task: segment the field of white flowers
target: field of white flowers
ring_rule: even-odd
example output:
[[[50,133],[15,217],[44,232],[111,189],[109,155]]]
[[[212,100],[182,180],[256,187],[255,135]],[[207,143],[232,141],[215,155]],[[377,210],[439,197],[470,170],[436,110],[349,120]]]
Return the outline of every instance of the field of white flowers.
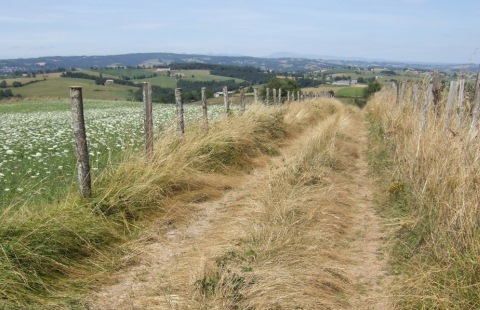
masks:
[[[10,206],[35,203],[48,202],[57,199],[76,183],[76,162],[72,129],[72,120],[69,100],[43,100],[37,101],[27,101],[0,105],[0,209]],[[117,163],[125,152],[137,152],[141,157],[143,150],[144,139],[143,132],[143,104],[132,102],[104,101],[85,101],[85,118],[91,167],[93,177],[106,167]],[[175,127],[175,105],[154,104],[154,128],[157,136],[163,129]],[[201,118],[201,107],[185,105],[186,122]],[[209,111],[211,117],[221,114],[222,106],[210,106]]]

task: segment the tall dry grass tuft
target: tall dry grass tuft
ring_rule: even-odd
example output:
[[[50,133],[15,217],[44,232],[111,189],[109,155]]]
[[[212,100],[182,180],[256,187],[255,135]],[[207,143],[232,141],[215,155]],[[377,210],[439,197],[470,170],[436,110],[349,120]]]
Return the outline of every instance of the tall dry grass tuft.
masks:
[[[399,308],[444,309],[480,309],[480,208],[480,190],[479,186],[480,170],[480,144],[478,140],[478,132],[471,133],[468,114],[463,115],[464,123],[457,130],[454,118],[445,126],[444,102],[437,111],[430,110],[424,114],[426,122],[422,123],[422,114],[419,107],[415,108],[415,96],[407,97],[400,108],[396,103],[394,90],[386,89],[374,96],[367,106],[372,127],[372,140],[376,146],[373,164],[378,168],[383,164],[391,171],[383,169],[387,174],[385,179],[389,182],[385,189],[391,199],[389,214],[403,218],[399,224],[397,246],[395,247],[396,263],[401,266],[402,277],[398,284],[398,296],[397,300]]]
[[[93,198],[81,200],[77,198],[74,189],[64,200],[53,205],[19,208],[3,211],[0,220],[0,309],[52,308],[70,308],[76,305],[75,296],[95,278],[94,274],[115,266],[115,256],[122,241],[131,239],[149,217],[170,213],[169,200],[180,196],[195,200],[207,200],[217,196],[228,186],[228,181],[218,182],[219,178],[226,179],[230,176],[247,172],[253,168],[260,157],[278,154],[280,145],[289,135],[298,134],[314,119],[326,117],[328,111],[313,105],[304,104],[300,106],[294,105],[283,108],[253,107],[244,113],[229,116],[214,123],[207,134],[203,131],[201,123],[189,128],[185,136],[179,139],[173,131],[163,133],[160,140],[156,141],[154,154],[148,163],[140,154],[132,154],[126,157],[123,163],[111,170],[106,171],[94,181]]]
[[[345,226],[350,221],[347,210],[338,207],[338,200],[349,200],[343,188],[335,186],[338,176],[352,169],[359,152],[358,146],[351,142],[356,122],[360,120],[353,118],[355,108],[342,106],[337,100],[310,103],[321,115],[322,122],[305,115],[305,111],[299,106],[289,108],[284,117],[293,124],[295,118],[302,119],[302,124],[309,124],[313,127],[303,138],[302,144],[291,153],[284,154],[284,159],[278,167],[272,170],[264,181],[264,186],[254,193],[250,205],[251,212],[236,229],[242,238],[223,254],[211,259],[197,283],[197,308],[208,309],[333,309],[349,307],[348,296],[352,289],[342,267],[348,259],[339,244],[345,244]]]

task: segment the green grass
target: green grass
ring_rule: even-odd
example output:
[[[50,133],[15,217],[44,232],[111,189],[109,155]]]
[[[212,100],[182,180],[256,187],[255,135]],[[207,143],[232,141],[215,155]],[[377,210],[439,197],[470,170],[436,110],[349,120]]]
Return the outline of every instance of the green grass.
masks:
[[[166,88],[170,88],[174,89],[177,88],[177,80],[175,77],[171,77],[163,75],[158,75],[160,76],[139,80],[134,80],[140,82],[149,82],[153,85],[154,85]]]
[[[25,98],[37,98],[41,97],[56,98],[69,98],[70,94],[70,86],[81,86],[83,89],[83,98],[106,100],[131,100],[137,88],[129,86],[119,85],[108,85],[104,86],[95,84],[93,80],[80,79],[74,78],[49,78],[46,80],[16,88],[11,88],[13,93],[16,95],[20,95]]]
[[[337,97],[341,97],[358,98],[363,97],[363,92],[364,88],[362,87],[346,87],[335,91],[335,96]]]

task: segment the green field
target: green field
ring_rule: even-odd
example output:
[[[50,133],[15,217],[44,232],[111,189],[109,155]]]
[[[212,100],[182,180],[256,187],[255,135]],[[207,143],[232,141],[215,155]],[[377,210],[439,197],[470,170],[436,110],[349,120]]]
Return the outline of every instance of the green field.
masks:
[[[338,97],[345,97],[354,98],[363,97],[364,89],[363,87],[343,87],[345,88],[341,88],[335,91],[335,96]]]
[[[124,100],[131,101],[134,97],[134,92],[139,88],[135,87],[116,84],[110,85],[96,85],[94,80],[74,78],[63,78],[58,74],[51,74],[46,77],[40,75],[35,78],[22,77],[18,78],[5,79],[9,86],[15,81],[21,82],[23,84],[36,80],[37,82],[19,87],[9,87],[13,93],[24,98],[69,98],[69,86],[82,86],[84,98],[99,100]],[[103,78],[120,79],[126,77],[130,78],[133,83],[138,84],[145,82],[149,82],[153,85],[162,87],[175,89],[177,86],[177,82],[180,77],[171,76],[167,76],[165,72],[157,72],[153,69],[113,69],[89,70],[79,70],[79,72],[95,76],[102,74]],[[222,81],[231,80],[232,78],[223,76],[211,75],[209,70],[181,70],[179,71],[173,71],[172,74],[179,73],[183,75],[181,78],[186,80],[202,82],[207,81]],[[146,77],[141,79],[134,79],[142,75]],[[235,79],[236,83],[244,81],[239,79]]]
[[[81,86],[83,89],[83,94],[84,98],[104,100],[130,100],[133,98],[133,94],[137,88],[129,86],[119,85],[108,85],[104,86],[95,84],[93,80],[70,78],[50,78],[38,82],[20,87],[11,88],[15,95],[20,95],[25,98],[38,98],[42,97],[53,98],[69,98],[69,92],[70,86]]]

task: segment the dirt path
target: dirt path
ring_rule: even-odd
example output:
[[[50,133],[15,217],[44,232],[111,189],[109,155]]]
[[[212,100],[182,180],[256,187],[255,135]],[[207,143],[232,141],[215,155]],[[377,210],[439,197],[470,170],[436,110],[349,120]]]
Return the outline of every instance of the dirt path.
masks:
[[[384,220],[376,213],[373,200],[375,188],[374,182],[369,175],[369,168],[366,159],[367,145],[368,145],[366,129],[359,132],[357,144],[361,147],[360,157],[355,164],[357,169],[352,176],[351,191],[353,200],[357,202],[352,217],[353,219],[350,234],[352,234],[352,242],[349,248],[354,258],[353,264],[347,266],[345,270],[351,280],[355,285],[358,294],[353,295],[351,299],[352,309],[392,309],[388,296],[388,289],[392,280],[387,271],[388,251],[387,253],[386,244],[388,236],[384,224]]]
[[[294,156],[302,142],[302,136],[290,141],[282,151],[282,155],[271,160],[263,166],[246,175],[233,178],[226,187],[223,196],[215,201],[182,203],[176,207],[186,210],[184,216],[156,220],[147,235],[143,237],[136,249],[138,255],[133,263],[112,276],[109,282],[101,287],[89,297],[88,308],[93,310],[100,309],[206,309],[192,302],[195,284],[198,279],[204,278],[205,271],[212,262],[210,258],[226,253],[242,236],[240,227],[247,227],[246,219],[253,218],[255,211],[250,207],[252,200],[266,186],[265,181],[272,170],[279,169],[284,165],[286,157]],[[375,212],[373,202],[374,184],[368,175],[368,168],[365,158],[367,143],[367,133],[364,125],[360,125],[351,142],[357,151],[353,164],[353,168],[328,177],[333,180],[331,186],[344,193],[347,198],[338,200],[337,205],[330,210],[322,211],[325,217],[331,216],[340,217],[334,213],[341,207],[341,214],[346,213],[340,236],[344,254],[349,257],[336,263],[336,268],[342,272],[348,286],[344,297],[346,301],[343,309],[392,309],[388,302],[387,289],[390,280],[385,271],[387,262],[387,257],[382,248],[386,238],[381,219]]]

